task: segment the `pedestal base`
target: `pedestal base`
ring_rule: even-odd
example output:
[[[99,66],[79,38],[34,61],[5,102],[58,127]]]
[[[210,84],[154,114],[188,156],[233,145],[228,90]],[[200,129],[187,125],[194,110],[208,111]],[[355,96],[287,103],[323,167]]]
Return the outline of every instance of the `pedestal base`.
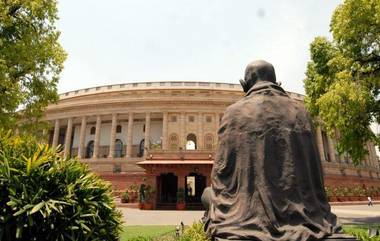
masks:
[[[359,241],[354,236],[346,234],[334,234],[334,235],[327,237],[321,240],[322,241]],[[215,238],[215,241],[227,241],[229,240],[225,239]],[[250,241],[248,240],[233,240],[236,241]],[[290,239],[289,241],[291,241]]]
[[[354,236],[347,234],[335,234],[329,237],[326,237],[326,238],[322,240],[324,241],[357,241],[359,240],[354,237]]]

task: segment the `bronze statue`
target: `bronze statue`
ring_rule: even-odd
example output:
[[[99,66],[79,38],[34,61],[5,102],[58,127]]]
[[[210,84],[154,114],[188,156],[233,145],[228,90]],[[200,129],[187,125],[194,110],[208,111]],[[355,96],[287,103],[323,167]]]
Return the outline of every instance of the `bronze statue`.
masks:
[[[311,120],[306,111],[302,102],[292,99],[276,82],[275,72],[272,65],[264,61],[254,61],[247,66],[244,80],[240,81],[246,94],[244,98],[228,107],[222,119],[219,131],[219,142],[211,176],[211,188],[206,189],[202,199],[209,207],[205,225],[206,232],[215,240],[240,240],[293,241],[320,240],[334,233],[341,228],[336,224],[336,217],[331,211],[324,189],[321,162],[318,153]]]

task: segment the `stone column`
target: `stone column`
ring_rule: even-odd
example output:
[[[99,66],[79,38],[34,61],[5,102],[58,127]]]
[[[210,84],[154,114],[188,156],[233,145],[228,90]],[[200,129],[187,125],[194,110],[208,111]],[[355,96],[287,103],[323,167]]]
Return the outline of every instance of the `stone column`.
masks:
[[[148,151],[150,147],[150,130],[151,116],[150,112],[147,112],[146,115],[145,121],[145,125],[144,142],[144,156],[146,156]]]
[[[59,137],[60,126],[59,119],[56,119],[55,122],[54,132],[53,137],[52,146],[55,147],[58,145],[58,141]]]
[[[109,154],[108,155],[109,158],[113,158],[114,157],[115,147],[116,134],[117,122],[117,115],[118,114],[114,113],[112,115],[112,120],[110,136]]]
[[[324,148],[323,143],[322,134],[320,126],[317,126],[316,131],[317,146],[318,148],[319,154],[321,161],[321,162],[325,162],[326,161],[324,153]]]
[[[134,116],[132,112],[129,113],[128,123],[127,140],[127,144],[126,157],[131,157],[132,155],[133,136],[133,120]]]
[[[183,173],[178,173],[177,186],[177,188],[181,188],[185,189],[185,179],[186,175]]]
[[[198,114],[198,132],[197,149],[201,149],[200,150],[204,149],[204,141],[203,124],[204,120],[203,119],[203,115],[200,111]]]
[[[335,149],[334,143],[332,138],[330,137],[328,137],[328,141],[329,153],[331,162],[336,162]]]
[[[180,117],[180,139],[179,144],[180,142],[180,146],[184,151],[186,148],[186,122],[185,124],[186,119],[185,112],[181,112]]]
[[[74,119],[70,118],[68,120],[65,139],[64,153],[64,157],[69,157],[70,155],[71,144],[72,130],[73,124],[73,120]]]
[[[372,158],[372,166],[376,168],[379,168],[378,159],[376,152],[376,150],[374,145],[371,141],[370,143],[370,147],[371,151],[370,151]]]
[[[100,136],[101,128],[101,116],[99,115],[97,115],[96,124],[95,138],[94,143],[94,147],[93,158],[97,158],[99,155]]]
[[[84,154],[85,147],[85,143],[86,125],[86,116],[83,116],[81,121],[80,134],[79,139],[78,154],[78,158],[80,159],[86,156]]]
[[[215,149],[218,143],[218,132],[220,125],[220,115],[221,114],[217,113],[215,115],[215,136],[214,140],[215,140],[214,144],[214,148],[212,149]]]
[[[168,112],[164,112],[163,115],[163,121],[162,138],[162,148],[163,150],[167,150],[168,148],[168,141],[167,143],[168,137]]]

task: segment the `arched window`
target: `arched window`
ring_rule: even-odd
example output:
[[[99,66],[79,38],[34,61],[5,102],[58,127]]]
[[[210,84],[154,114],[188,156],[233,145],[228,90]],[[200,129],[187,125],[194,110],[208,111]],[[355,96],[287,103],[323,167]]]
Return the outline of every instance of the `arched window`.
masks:
[[[94,135],[96,131],[96,128],[95,127],[91,127],[90,132],[91,135]]]
[[[176,150],[178,149],[179,139],[177,134],[174,133],[170,135],[169,138],[169,144],[170,150]]]
[[[196,135],[191,133],[190,135],[189,133],[186,139],[187,140],[186,143],[186,150],[196,150],[197,148],[197,144]]]
[[[214,149],[213,148],[213,145],[214,139],[212,134],[206,134],[205,137],[204,141],[205,147],[205,149],[210,150]]]
[[[116,139],[115,144],[115,150],[114,157],[117,158],[122,157],[123,146],[123,142],[119,139]]]
[[[121,125],[117,125],[116,129],[116,133],[121,133],[122,131],[122,126]]]
[[[143,139],[140,141],[139,148],[138,157],[142,157],[144,155],[144,151],[145,139]]]
[[[86,148],[86,158],[92,158],[94,151],[94,141],[89,141]]]

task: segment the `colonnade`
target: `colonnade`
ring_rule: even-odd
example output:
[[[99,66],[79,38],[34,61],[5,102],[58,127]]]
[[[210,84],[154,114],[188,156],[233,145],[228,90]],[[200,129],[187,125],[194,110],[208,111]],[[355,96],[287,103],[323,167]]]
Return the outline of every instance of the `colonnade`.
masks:
[[[90,116],[85,115],[80,117],[71,117],[64,119],[49,120],[54,122],[54,126],[52,142],[52,146],[58,146],[59,138],[60,127],[65,123],[66,130],[65,135],[63,151],[63,156],[75,155],[80,159],[85,158],[86,148],[86,130]],[[95,130],[93,154],[91,158],[98,158],[99,156],[101,134],[102,122],[106,119],[109,121],[111,117],[111,129],[109,139],[109,151],[107,157],[113,159],[115,152],[116,131],[119,120],[119,113],[114,113],[110,115],[96,115]],[[129,112],[128,114],[128,121],[126,139],[126,148],[125,152],[127,158],[132,156],[134,120],[137,113]],[[168,140],[169,130],[168,126],[169,116],[169,112],[162,112],[162,129],[161,146],[162,150],[169,150]],[[196,113],[197,127],[197,137],[198,146],[203,147],[204,145],[204,121],[202,112]],[[186,117],[187,112],[179,112],[179,123],[180,127],[179,131],[180,141],[179,145],[183,148],[186,144]],[[79,137],[77,153],[71,153],[72,138],[74,127],[74,120],[80,119]],[[145,112],[145,125],[144,140],[150,140],[151,124],[152,112]],[[213,124],[212,130],[214,137],[214,146],[217,144],[217,133],[220,122],[219,120],[221,113],[218,112],[214,114],[215,120]],[[144,141],[144,151],[149,149],[150,141]],[[137,114],[141,116],[141,112]]]
[[[353,162],[350,160],[344,160],[348,155],[346,156],[342,155],[338,156],[336,153],[336,143],[334,139],[328,136],[327,135],[324,141],[321,127],[317,126],[315,130],[316,140],[320,158],[322,163],[324,162],[339,163],[343,163],[346,161]],[[368,149],[369,153],[366,158],[362,161],[362,165],[367,166],[378,168],[379,164],[377,163],[377,159],[375,151],[373,145],[372,145],[368,143],[366,147]]]
[[[320,126],[316,126],[316,140],[320,158],[322,162],[340,163],[343,162],[344,156],[337,156],[335,142],[332,138],[326,136],[324,137]],[[78,158],[85,158],[86,145],[86,127],[89,116],[82,116],[80,125],[78,150],[76,154]],[[116,130],[118,123],[118,114],[114,112],[111,116],[111,128],[109,139],[109,149],[108,158],[113,158],[115,153]],[[128,112],[128,124],[126,150],[126,157],[132,157],[133,135],[133,126],[136,113]],[[92,158],[99,158],[100,135],[102,123],[102,119],[106,115],[96,115],[94,146]],[[70,155],[70,150],[72,138],[74,117],[68,117],[67,122],[66,131],[63,150],[64,156]],[[196,125],[197,129],[197,145],[204,148],[204,116],[202,112],[199,112],[194,115],[197,121]],[[162,133],[161,146],[162,150],[168,150],[168,135],[169,130],[168,125],[169,117],[169,113],[165,111],[162,114]],[[183,148],[186,144],[186,116],[187,112],[179,112],[179,145]],[[369,142],[367,146],[369,154],[365,160],[363,160],[363,165],[367,166],[378,167],[377,158],[373,146]],[[62,121],[67,121],[60,119],[54,119],[54,129],[52,141],[52,146],[57,146],[59,139],[59,132]],[[150,140],[151,124],[152,112],[145,112],[145,127],[144,140]],[[217,132],[219,128],[221,113],[217,112],[213,114],[215,127],[213,127],[214,147],[217,143]],[[144,141],[144,150],[149,150],[149,141]],[[108,121],[110,117],[108,114]]]

